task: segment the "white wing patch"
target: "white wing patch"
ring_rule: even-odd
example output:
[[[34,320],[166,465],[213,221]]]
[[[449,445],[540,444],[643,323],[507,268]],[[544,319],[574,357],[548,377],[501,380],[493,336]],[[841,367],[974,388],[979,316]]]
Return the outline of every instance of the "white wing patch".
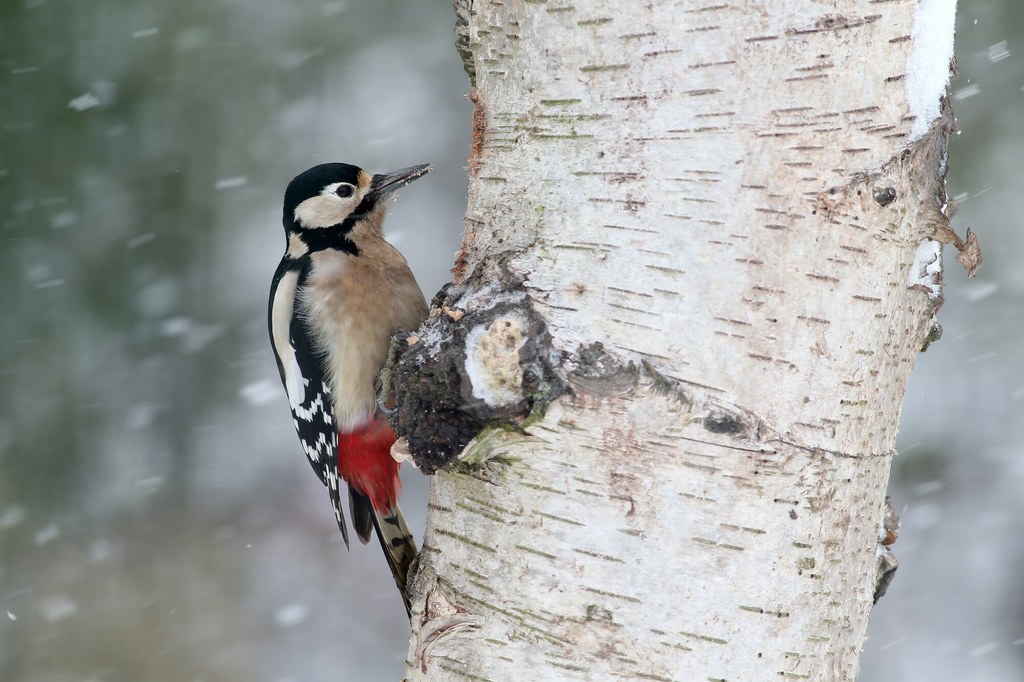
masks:
[[[301,417],[308,420],[311,417],[303,415],[301,405],[305,396],[305,390],[309,383],[309,380],[303,377],[294,350],[288,342],[286,355],[290,355],[290,362],[285,365],[285,387],[291,409]]]
[[[331,389],[324,376],[326,369],[325,354],[315,339],[316,333],[307,322],[307,316],[300,312],[300,292],[305,272],[299,263],[296,268],[275,275],[276,285],[270,307],[270,334],[296,431],[303,451],[321,482],[327,486],[335,516],[345,542],[348,547],[348,535],[342,512],[340,489],[343,483],[339,478],[337,466],[337,427],[333,416],[334,412]],[[287,257],[279,268],[283,269],[289,264]]]
[[[271,311],[271,329],[273,345],[281,364],[282,377],[294,423],[304,453],[309,459],[319,477],[326,483],[334,468],[336,430],[333,421],[330,389],[315,372],[316,359],[307,358],[305,373],[293,337],[293,318],[300,273],[299,269],[285,273],[279,281]]]
[[[299,275],[299,271],[289,271],[281,277],[274,295],[271,312],[271,333],[274,349],[280,360],[284,373],[284,383],[291,407],[302,402],[304,389],[308,382],[302,375],[295,353],[290,341],[290,329]]]

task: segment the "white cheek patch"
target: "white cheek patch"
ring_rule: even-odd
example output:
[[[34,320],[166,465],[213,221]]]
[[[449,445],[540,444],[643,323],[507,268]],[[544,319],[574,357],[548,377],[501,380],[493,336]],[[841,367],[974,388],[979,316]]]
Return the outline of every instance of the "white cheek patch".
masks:
[[[304,228],[323,228],[335,225],[343,221],[350,211],[350,207],[347,202],[324,195],[318,195],[302,202],[295,208],[295,217]]]
[[[335,192],[338,187],[345,183],[332,183],[324,188],[321,194],[305,200],[296,207],[294,216],[304,228],[324,228],[331,227],[340,223],[349,216],[361,200],[365,192],[357,188],[353,196],[345,198],[339,197]]]

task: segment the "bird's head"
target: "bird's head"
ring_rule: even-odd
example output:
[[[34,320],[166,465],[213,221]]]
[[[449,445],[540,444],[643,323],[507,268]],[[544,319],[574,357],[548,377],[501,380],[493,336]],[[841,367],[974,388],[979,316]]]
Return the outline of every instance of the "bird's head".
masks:
[[[283,222],[289,241],[289,252],[300,248],[303,253],[309,249],[337,248],[355,252],[359,251],[349,237],[356,227],[380,234],[388,197],[398,189],[429,172],[432,167],[428,164],[421,164],[382,174],[371,174],[357,166],[341,163],[325,163],[313,167],[295,177],[289,184],[285,193],[283,211]]]

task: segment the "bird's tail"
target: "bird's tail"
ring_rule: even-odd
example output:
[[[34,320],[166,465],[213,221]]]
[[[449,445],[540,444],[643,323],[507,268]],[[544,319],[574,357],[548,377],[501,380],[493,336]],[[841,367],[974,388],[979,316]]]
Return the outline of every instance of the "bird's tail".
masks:
[[[408,592],[408,581],[411,567],[417,555],[417,550],[414,538],[396,502],[389,511],[381,511],[373,510],[373,525],[396,584],[401,594],[407,613],[411,615],[411,604]]]
[[[362,428],[349,432],[339,432],[339,451],[338,462],[339,474],[349,485],[350,510],[356,534],[365,545],[369,540],[371,526],[375,531],[408,612],[410,608],[407,587],[410,569],[417,553],[415,542],[397,503],[400,486],[398,463],[389,453],[396,437],[387,421],[378,415]]]
[[[351,487],[349,489],[351,514],[357,535],[365,545],[369,540],[371,526],[374,529],[405,605],[406,610],[411,616],[411,605],[408,593],[408,582],[411,566],[417,555],[417,550],[414,538],[397,503],[392,503],[389,509],[379,510],[374,508],[367,497]]]

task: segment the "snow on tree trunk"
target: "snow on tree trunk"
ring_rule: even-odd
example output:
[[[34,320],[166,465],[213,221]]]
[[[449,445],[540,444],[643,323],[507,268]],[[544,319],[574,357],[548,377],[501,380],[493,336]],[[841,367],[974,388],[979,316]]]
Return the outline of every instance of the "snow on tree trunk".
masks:
[[[476,108],[467,229],[452,288],[398,363],[396,384],[409,420],[399,425],[420,465],[433,471],[427,533],[416,582],[407,680],[645,679],[650,680],[853,680],[872,604],[884,496],[906,382],[917,352],[934,333],[934,315],[941,301],[941,242],[953,241],[943,209],[946,142],[953,124],[943,101],[952,53],[953,0],[625,3],[612,0],[476,0],[456,3]],[[475,436],[456,462],[440,466]]]

